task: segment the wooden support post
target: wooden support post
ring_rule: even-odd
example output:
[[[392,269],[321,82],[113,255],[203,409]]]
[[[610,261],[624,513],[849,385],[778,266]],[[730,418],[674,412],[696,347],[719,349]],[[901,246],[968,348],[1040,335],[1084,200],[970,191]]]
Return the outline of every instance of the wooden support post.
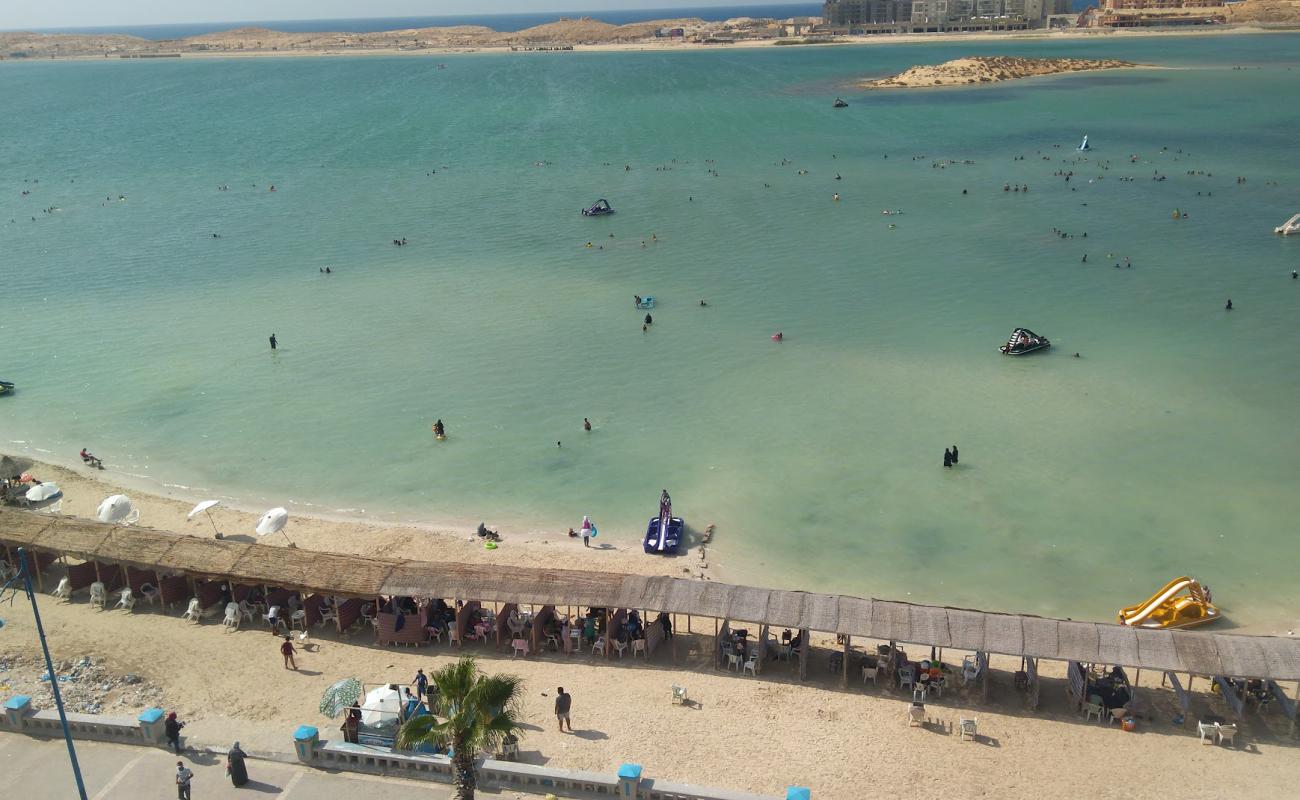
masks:
[[[850,645],[851,641],[851,636],[846,634],[844,637],[842,673],[842,688],[848,689],[849,673]]]
[[[810,637],[810,632],[804,629],[800,629],[801,637],[801,641],[799,663],[799,677],[800,681],[806,680],[807,674],[807,666],[808,654],[811,648]]]
[[[986,659],[982,673],[982,701],[986,703],[988,701],[989,685],[989,675],[991,671],[991,660],[986,654]]]
[[[692,632],[691,627],[691,615],[687,613],[687,628],[688,634]]]

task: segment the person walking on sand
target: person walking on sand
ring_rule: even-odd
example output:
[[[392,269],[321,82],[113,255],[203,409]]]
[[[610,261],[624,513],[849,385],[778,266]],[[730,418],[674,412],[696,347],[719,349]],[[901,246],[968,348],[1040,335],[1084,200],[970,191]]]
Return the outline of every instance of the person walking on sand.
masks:
[[[178,756],[182,753],[182,748],[180,742],[180,732],[185,724],[178,721],[176,712],[170,712],[167,717],[164,726],[165,738],[167,742]]]
[[[192,771],[185,766],[183,762],[178,761],[175,776],[178,800],[191,800],[191,781],[194,775]]]
[[[295,671],[298,669],[294,658],[296,651],[291,642],[290,637],[286,634],[284,641],[281,645],[280,650],[284,658],[284,664],[286,669],[291,669]]]
[[[951,460],[953,465],[958,464],[959,457],[958,453],[958,449],[956,445],[951,446]]]
[[[566,693],[563,687],[558,687],[554,707],[559,727],[560,732],[564,732],[567,723],[569,732],[573,733],[570,717],[571,702],[572,698],[570,694]]]
[[[276,334],[272,333],[269,338],[270,347],[273,352],[277,349],[277,339]]]

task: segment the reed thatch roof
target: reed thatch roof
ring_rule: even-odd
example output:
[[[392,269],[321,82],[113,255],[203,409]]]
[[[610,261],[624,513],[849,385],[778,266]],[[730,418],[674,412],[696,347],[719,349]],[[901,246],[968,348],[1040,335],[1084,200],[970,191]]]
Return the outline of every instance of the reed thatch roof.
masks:
[[[1300,639],[1181,631],[1143,630],[1106,623],[1082,622],[736,585],[668,577],[505,566],[388,560],[196,537],[136,527],[119,527],[81,519],[53,517],[0,508],[0,543],[101,561],[343,596],[398,595],[541,605],[631,608],[686,614],[904,643],[1007,655],[1121,665],[1125,667],[1280,680],[1300,680]]]

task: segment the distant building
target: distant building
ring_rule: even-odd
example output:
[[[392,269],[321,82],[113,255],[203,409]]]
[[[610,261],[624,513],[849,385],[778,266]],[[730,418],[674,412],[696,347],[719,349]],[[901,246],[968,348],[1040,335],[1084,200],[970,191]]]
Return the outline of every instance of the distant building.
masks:
[[[1224,6],[1224,0],[1102,0],[1102,9],[1106,11],[1125,10],[1170,9],[1183,9],[1220,7]]]
[[[825,25],[835,28],[841,28],[865,25],[888,24],[909,20],[911,15],[912,0],[827,0],[823,9],[822,19]]]

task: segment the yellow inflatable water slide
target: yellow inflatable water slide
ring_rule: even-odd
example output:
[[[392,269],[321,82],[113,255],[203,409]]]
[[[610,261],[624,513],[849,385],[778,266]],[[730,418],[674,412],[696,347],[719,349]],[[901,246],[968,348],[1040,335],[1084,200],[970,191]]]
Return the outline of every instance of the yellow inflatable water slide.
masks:
[[[1145,628],[1176,628],[1197,625],[1212,621],[1220,617],[1220,610],[1213,605],[1210,590],[1191,577],[1183,576],[1173,580],[1142,603],[1121,609],[1118,616],[1120,624]]]

